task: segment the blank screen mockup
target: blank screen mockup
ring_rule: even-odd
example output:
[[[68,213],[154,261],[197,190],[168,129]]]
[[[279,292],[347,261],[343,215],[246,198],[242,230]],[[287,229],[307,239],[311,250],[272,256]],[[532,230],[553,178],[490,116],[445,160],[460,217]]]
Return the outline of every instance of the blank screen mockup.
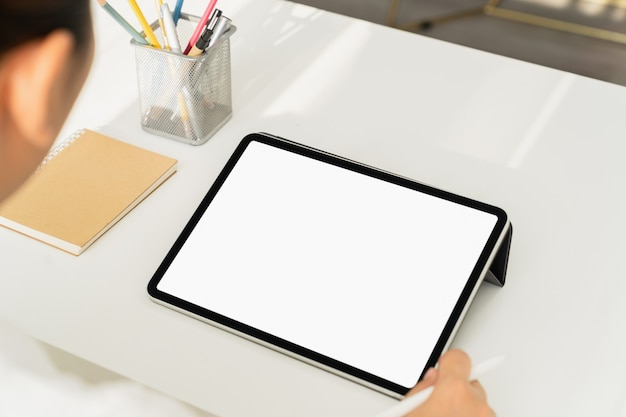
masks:
[[[424,369],[498,220],[496,215],[257,141],[251,141],[245,149],[159,281],[156,289],[198,306],[404,387],[413,387]]]

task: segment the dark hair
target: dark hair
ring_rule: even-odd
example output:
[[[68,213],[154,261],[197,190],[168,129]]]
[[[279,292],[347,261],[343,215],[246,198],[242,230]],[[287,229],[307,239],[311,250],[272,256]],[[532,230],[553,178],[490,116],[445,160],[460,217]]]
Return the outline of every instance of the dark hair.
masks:
[[[91,28],[90,5],[90,0],[0,0],[0,56],[17,46],[36,39],[44,37],[56,29],[67,29],[73,34],[76,41],[76,51],[82,51],[89,41]]]

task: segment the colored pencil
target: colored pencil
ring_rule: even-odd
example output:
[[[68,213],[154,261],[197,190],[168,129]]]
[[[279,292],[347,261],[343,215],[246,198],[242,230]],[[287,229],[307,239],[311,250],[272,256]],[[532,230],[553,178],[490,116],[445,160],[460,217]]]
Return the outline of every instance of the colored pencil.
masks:
[[[142,44],[148,45],[149,44],[144,37],[127,22],[111,5],[104,0],[98,0],[98,2],[103,9],[115,20],[138,42]]]
[[[196,28],[191,37],[188,44],[183,53],[188,54],[189,52],[195,45],[199,38],[203,30],[206,26],[210,16],[218,0],[210,0],[210,1]]]
[[[144,31],[146,37],[151,45],[158,48],[161,48],[161,46],[142,12],[137,3],[136,0],[128,0],[128,2],[139,21]]]

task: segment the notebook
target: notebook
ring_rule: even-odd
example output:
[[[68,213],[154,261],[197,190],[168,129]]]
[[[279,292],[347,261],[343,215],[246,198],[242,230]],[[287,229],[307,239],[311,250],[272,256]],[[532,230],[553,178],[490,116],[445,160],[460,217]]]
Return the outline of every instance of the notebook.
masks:
[[[80,130],[67,140],[54,148],[27,182],[0,206],[0,225],[4,226],[75,255],[80,254],[175,172],[177,167],[176,160],[89,130]]]

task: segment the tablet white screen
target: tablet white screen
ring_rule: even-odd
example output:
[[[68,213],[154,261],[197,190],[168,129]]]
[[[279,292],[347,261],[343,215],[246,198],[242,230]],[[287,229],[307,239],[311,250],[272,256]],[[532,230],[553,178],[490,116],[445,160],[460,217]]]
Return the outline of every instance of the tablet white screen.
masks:
[[[159,290],[406,387],[416,383],[497,221],[494,215],[254,141],[247,148],[158,284]]]

